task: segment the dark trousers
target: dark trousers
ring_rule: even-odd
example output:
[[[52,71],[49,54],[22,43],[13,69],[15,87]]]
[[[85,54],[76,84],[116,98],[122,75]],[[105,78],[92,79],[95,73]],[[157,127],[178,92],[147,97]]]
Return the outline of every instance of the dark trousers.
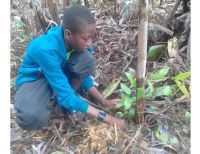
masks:
[[[32,82],[28,82],[24,83],[17,89],[16,94],[16,99],[14,105],[16,112],[16,121],[19,126],[23,129],[28,130],[37,130],[42,128],[48,121],[50,117],[52,109],[50,107],[49,103],[51,98],[52,90],[49,85],[45,77],[42,77],[37,80]],[[71,78],[69,77],[65,74],[66,72],[63,73],[69,78],[70,83],[72,87],[75,91],[79,88],[82,81],[82,79]]]
[[[14,104],[14,105],[16,112],[16,121],[19,126],[23,129],[28,130],[37,130],[42,128],[47,122],[49,118],[51,113],[51,109],[49,106],[50,99],[51,97],[52,91],[47,81],[44,77],[32,82],[28,82],[21,85],[18,89],[16,93],[16,100]]]

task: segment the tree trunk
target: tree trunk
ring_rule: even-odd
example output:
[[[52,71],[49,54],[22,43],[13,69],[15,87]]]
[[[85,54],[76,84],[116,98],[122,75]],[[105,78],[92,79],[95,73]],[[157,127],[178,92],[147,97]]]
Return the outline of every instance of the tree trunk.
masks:
[[[144,94],[145,76],[146,67],[147,55],[147,47],[148,21],[148,0],[139,0],[139,23],[138,42],[138,53],[136,78],[137,82],[136,97],[137,104],[136,107],[136,117],[135,122],[138,124],[142,124],[144,121]]]
[[[118,13],[118,0],[114,0],[114,4],[115,12]]]
[[[89,1],[88,0],[84,0],[85,6],[89,8]]]
[[[38,27],[38,23],[40,25],[43,31],[44,32],[45,32],[47,27],[48,27],[48,25],[43,15],[40,11],[36,10],[35,22],[37,26],[35,27]],[[36,28],[37,30],[40,28]]]
[[[54,4],[52,0],[47,0],[47,5],[50,13],[54,21],[58,24],[60,24],[61,23],[58,15],[58,12],[57,7],[55,2]]]
[[[167,17],[165,22],[165,26],[167,26],[167,25],[170,21],[172,17],[176,11],[182,0],[176,0],[176,2],[172,10],[168,16]]]
[[[69,0],[63,0],[63,7],[69,6]]]
[[[81,4],[81,0],[78,0],[77,4]]]

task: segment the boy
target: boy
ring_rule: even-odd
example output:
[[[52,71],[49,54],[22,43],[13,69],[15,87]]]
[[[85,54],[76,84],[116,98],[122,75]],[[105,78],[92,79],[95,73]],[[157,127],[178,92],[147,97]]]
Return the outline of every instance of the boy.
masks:
[[[122,119],[116,118],[107,114],[103,111],[97,109],[93,107],[76,95],[75,91],[80,88],[85,89],[106,108],[112,107],[119,101],[118,99],[110,100],[104,99],[98,90],[94,86],[90,76],[95,66],[95,61],[91,54],[92,50],[89,46],[92,42],[92,37],[96,31],[95,19],[86,7],[75,5],[64,10],[63,24],[50,29],[46,34],[38,37],[31,42],[27,48],[23,61],[19,69],[16,81],[16,88],[17,88],[15,105],[16,115],[16,121],[21,128],[28,130],[34,130],[41,129],[49,119],[51,111],[48,107],[49,102],[51,97],[52,91],[56,94],[56,98],[59,105],[70,112],[77,111],[82,112],[106,122],[110,124],[115,124],[120,128],[125,127],[125,121]]]

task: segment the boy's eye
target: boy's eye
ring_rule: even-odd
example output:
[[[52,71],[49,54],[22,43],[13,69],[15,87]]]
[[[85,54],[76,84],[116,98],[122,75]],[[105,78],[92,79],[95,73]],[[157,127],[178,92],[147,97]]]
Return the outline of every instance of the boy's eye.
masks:
[[[87,41],[92,38],[89,37],[83,37],[81,38],[85,41]]]
[[[85,41],[87,41],[93,38],[95,36],[92,35],[90,36],[86,36],[81,38]]]
[[[84,41],[90,40],[87,38],[83,38]]]

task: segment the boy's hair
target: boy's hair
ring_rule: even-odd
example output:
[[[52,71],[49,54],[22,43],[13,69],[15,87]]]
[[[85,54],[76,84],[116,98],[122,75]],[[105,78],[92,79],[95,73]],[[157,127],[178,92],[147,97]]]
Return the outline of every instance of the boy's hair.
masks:
[[[64,9],[63,23],[63,27],[65,31],[67,29],[69,30],[74,34],[83,30],[84,27],[90,24],[94,24],[95,22],[94,16],[92,14],[88,8],[84,6],[78,5],[74,5],[72,6]]]

